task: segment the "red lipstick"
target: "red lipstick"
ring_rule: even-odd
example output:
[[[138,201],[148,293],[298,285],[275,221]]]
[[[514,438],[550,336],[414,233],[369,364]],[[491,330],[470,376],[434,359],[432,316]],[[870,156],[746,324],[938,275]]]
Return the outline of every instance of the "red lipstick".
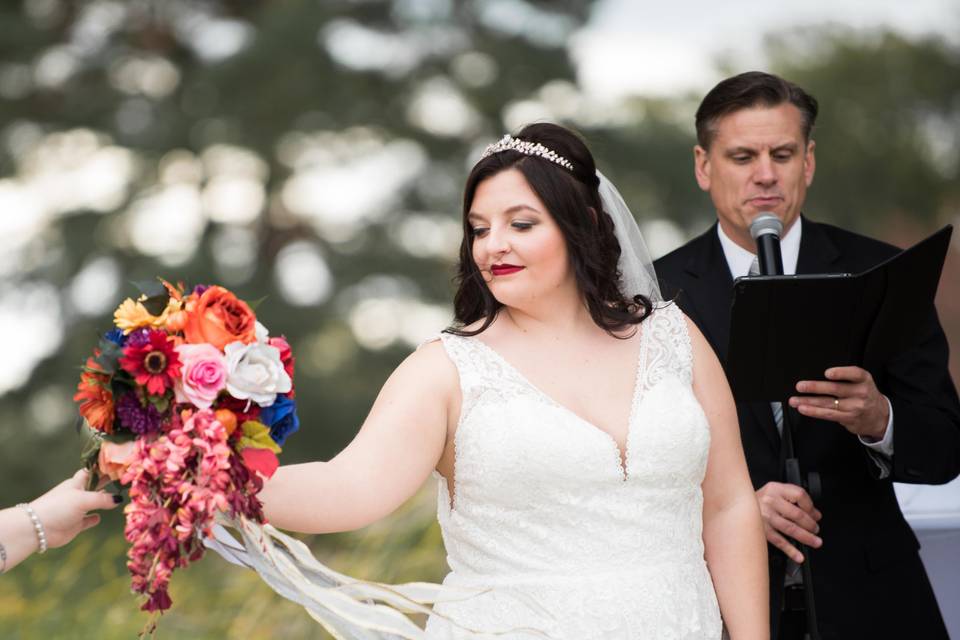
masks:
[[[495,276],[503,276],[512,274],[521,271],[525,267],[509,264],[491,265],[490,271]]]

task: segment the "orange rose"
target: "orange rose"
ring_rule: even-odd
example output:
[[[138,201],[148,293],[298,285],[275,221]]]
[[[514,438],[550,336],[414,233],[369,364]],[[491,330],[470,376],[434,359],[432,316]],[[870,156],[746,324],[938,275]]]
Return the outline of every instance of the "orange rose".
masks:
[[[238,341],[248,345],[256,340],[255,329],[255,315],[248,305],[223,287],[211,286],[204,291],[198,299],[187,301],[187,316],[184,332],[187,342],[196,344],[208,343],[222,350],[227,344]]]
[[[136,448],[136,444],[133,440],[119,444],[107,441],[104,441],[101,446],[98,458],[99,473],[115,481],[119,481],[126,469]]]

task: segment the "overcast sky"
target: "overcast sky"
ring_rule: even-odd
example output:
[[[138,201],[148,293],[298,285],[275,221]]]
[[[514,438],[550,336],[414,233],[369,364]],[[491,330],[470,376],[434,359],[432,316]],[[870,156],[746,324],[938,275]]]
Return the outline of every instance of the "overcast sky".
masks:
[[[600,0],[589,25],[573,40],[572,50],[584,88],[598,98],[612,98],[626,94],[666,95],[689,89],[701,94],[721,78],[713,65],[718,54],[730,55],[742,69],[762,68],[761,38],[769,32],[796,26],[832,23],[860,29],[886,27],[911,35],[938,33],[960,44],[960,3],[956,0],[805,0],[801,3],[746,0],[704,1],[678,0],[666,3],[637,0]]]

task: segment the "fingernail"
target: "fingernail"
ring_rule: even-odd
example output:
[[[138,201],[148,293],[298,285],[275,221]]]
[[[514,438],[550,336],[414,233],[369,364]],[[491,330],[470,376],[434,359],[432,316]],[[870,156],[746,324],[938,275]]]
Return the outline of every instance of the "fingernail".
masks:
[[[817,534],[818,534],[820,529],[819,526],[815,525],[814,533]]]
[[[818,537],[818,538],[815,539],[815,547],[818,548],[822,546],[822,539]]]
[[[119,504],[123,502],[123,496],[122,496],[118,494],[112,494],[112,499],[115,504]]]

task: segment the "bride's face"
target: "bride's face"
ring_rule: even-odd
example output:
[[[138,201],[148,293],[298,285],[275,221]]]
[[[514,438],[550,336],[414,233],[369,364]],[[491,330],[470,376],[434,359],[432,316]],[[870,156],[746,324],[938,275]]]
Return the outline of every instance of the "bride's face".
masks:
[[[575,286],[574,276],[570,267],[565,239],[555,221],[519,170],[508,169],[486,179],[477,186],[468,219],[472,234],[472,252],[473,258],[495,298],[506,306],[522,307],[550,297],[558,292]]]

